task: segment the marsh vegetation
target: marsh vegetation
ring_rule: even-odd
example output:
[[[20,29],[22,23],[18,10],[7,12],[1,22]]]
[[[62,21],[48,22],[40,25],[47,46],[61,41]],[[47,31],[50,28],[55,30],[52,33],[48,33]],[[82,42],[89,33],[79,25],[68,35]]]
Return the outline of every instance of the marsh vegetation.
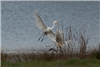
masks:
[[[97,65],[97,66],[99,65],[100,67],[100,44],[98,44],[98,48],[90,49],[88,48],[89,38],[88,39],[85,35],[85,30],[80,30],[79,32],[75,30],[74,31],[73,33],[71,27],[70,25],[70,27],[66,29],[66,33],[63,34],[63,39],[68,40],[72,40],[73,42],[69,44],[60,50],[59,48],[58,52],[45,50],[43,51],[37,51],[37,53],[35,49],[33,52],[26,51],[28,52],[24,52],[18,53],[20,52],[14,53],[6,53],[2,51],[4,50],[1,50],[1,66],[4,67],[15,67],[13,66],[17,67],[15,66],[18,65],[18,67],[21,67],[19,66],[24,67],[22,66],[26,67],[23,65],[29,65],[31,67],[31,65],[33,65],[37,67],[37,66],[41,66],[42,64],[42,67],[44,67],[43,65],[47,66],[51,64],[55,64],[54,65],[54,66],[52,65],[52,67],[53,67],[60,66],[58,67],[64,66],[62,67],[69,65],[69,67],[72,63],[72,67],[74,65],[81,65],[85,66],[83,64],[87,65],[88,66]]]

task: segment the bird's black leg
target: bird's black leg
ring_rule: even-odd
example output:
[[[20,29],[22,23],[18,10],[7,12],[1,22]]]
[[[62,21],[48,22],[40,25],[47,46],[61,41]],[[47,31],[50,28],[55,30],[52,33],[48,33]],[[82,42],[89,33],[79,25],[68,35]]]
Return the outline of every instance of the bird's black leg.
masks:
[[[52,48],[50,49],[48,50],[50,51],[54,49]]]
[[[44,35],[41,41],[42,42],[44,38],[45,34]]]
[[[57,52],[58,51],[53,48],[52,48],[48,50],[51,51],[52,50]]]
[[[38,40],[39,41],[43,35],[43,33]]]

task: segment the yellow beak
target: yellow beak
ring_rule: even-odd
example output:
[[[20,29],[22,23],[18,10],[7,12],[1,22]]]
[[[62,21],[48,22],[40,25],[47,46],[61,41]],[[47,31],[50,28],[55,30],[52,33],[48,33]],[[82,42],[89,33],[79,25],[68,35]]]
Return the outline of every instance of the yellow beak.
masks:
[[[57,24],[59,27],[58,21]]]

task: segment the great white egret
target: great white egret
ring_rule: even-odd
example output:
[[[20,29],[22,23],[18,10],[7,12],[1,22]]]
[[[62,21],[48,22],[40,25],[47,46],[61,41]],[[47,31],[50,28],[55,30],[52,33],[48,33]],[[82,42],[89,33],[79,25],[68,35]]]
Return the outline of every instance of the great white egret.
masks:
[[[48,50],[50,51],[51,50],[58,51],[58,48],[62,49],[60,48],[63,47],[66,45],[67,45],[73,41],[69,40],[65,41],[63,39],[63,34],[62,36],[63,31],[62,31],[57,28],[56,36],[57,37],[53,38],[53,41],[55,45],[57,48],[57,50],[56,50],[52,48]]]
[[[53,31],[52,33],[52,29],[54,28],[55,23],[59,26],[58,22],[56,21],[53,22],[53,26],[51,27],[47,27],[40,16],[39,15],[36,11],[33,11],[35,20],[36,25],[39,29],[43,31],[43,33],[41,37],[40,35],[40,39],[39,37],[38,42],[41,38],[43,35],[43,39],[40,41],[42,42],[44,38],[45,34],[46,35],[50,38],[48,39],[52,39],[51,40],[55,37],[57,36],[55,35]]]

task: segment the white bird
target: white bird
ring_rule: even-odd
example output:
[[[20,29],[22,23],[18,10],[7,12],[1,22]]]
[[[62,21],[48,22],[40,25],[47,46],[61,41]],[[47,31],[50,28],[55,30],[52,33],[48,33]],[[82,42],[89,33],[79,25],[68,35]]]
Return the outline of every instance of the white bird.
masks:
[[[56,50],[52,48],[48,51],[52,50],[57,51],[58,51],[58,49],[59,47],[61,51],[61,47],[65,47],[63,46],[67,45],[73,41],[70,40],[64,41],[63,38],[64,40],[63,35],[63,31],[62,31],[57,28],[56,36],[57,37],[53,38],[53,41],[55,45],[57,48],[57,50]]]
[[[32,12],[34,13],[35,22],[37,27],[44,32],[43,33],[42,35],[38,40],[38,42],[43,35],[43,39],[40,41],[42,42],[44,38],[45,34],[46,35],[48,36],[50,40],[54,40],[52,39],[56,37],[56,36],[54,32],[52,32],[52,30],[54,27],[55,22],[59,27],[59,25],[57,21],[55,21],[53,22],[53,26],[51,27],[47,27],[40,16],[39,15],[36,11]]]
[[[43,32],[42,36],[38,39],[38,42],[43,35],[43,39],[46,34],[48,36],[50,40],[52,40],[57,48],[58,51],[58,48],[64,47],[66,45],[71,42],[71,40],[65,41],[63,41],[62,36],[62,31],[60,29],[60,32],[57,28],[57,33],[56,34],[53,32],[52,31],[53,27],[54,29],[54,25],[56,22],[59,27],[59,25],[57,21],[55,21],[53,22],[53,26],[51,27],[47,27],[40,16],[39,15],[36,11],[32,12],[34,13],[35,22],[38,28],[43,31]],[[51,48],[50,50],[53,50],[51,49],[55,50],[56,49]],[[43,40],[42,38],[41,43]]]

